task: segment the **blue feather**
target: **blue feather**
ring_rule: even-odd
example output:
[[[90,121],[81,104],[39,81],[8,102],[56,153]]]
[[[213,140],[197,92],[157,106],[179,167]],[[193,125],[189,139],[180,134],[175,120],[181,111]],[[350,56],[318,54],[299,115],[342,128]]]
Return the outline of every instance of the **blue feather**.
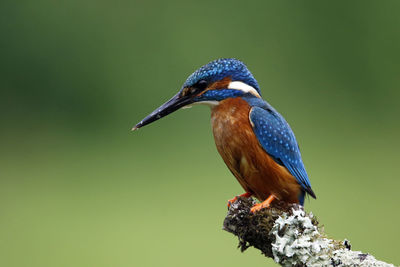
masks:
[[[308,176],[301,158],[301,154],[294,134],[289,125],[285,120],[275,109],[262,99],[251,97],[244,97],[244,98],[252,108],[250,115],[250,119],[253,125],[253,129],[258,140],[266,152],[279,164],[285,166],[288,170],[296,179],[304,191],[308,193],[315,198],[315,195],[311,188],[311,185]],[[300,202],[304,201],[304,193],[300,198]]]
[[[256,89],[260,95],[259,87],[257,82],[253,76],[244,63],[239,60],[231,58],[224,58],[215,60],[203,66],[190,75],[185,82],[182,87],[183,88],[192,86],[200,80],[205,80],[211,83],[222,79],[226,77],[230,77],[234,81],[241,81],[251,86]]]

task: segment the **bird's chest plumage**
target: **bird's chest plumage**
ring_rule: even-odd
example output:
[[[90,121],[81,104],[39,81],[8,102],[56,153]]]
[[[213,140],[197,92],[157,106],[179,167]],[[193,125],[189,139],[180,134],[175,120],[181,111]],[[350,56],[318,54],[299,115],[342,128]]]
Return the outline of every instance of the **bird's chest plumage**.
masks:
[[[215,141],[218,151],[226,164],[231,171],[245,190],[254,194],[258,199],[263,200],[267,198],[270,194],[274,194],[279,198],[292,202],[297,202],[297,197],[300,187],[290,173],[282,166],[278,164],[264,151],[255,135],[249,119],[249,115],[251,108],[247,102],[240,98],[230,98],[220,102],[220,104],[212,109],[211,122]]]
[[[243,162],[246,152],[246,148],[249,148],[249,144],[255,136],[251,127],[249,119],[250,106],[245,101],[240,98],[232,98],[222,101],[221,101],[219,105],[213,108],[211,118],[212,127],[215,141],[218,150],[225,162],[232,171],[239,171],[241,165],[247,165]]]

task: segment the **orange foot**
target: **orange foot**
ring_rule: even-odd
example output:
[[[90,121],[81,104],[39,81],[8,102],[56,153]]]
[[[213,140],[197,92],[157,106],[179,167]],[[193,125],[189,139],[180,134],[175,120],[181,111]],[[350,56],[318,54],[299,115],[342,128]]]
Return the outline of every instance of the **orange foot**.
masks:
[[[237,201],[238,197],[244,197],[248,198],[252,196],[252,193],[246,192],[229,200],[228,201],[228,207],[230,207],[233,203]]]
[[[266,200],[261,203],[258,203],[253,206],[250,210],[252,213],[256,213],[255,212],[260,210],[264,208],[268,208],[272,202],[275,198],[275,196],[271,194]]]

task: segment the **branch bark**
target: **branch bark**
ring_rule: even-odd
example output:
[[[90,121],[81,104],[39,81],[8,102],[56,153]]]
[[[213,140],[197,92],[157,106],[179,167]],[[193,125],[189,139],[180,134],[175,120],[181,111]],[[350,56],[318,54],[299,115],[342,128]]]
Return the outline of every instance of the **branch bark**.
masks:
[[[256,203],[253,199],[240,197],[237,201],[230,206],[228,213],[224,221],[223,229],[239,237],[239,248],[243,251],[252,246],[260,250],[265,256],[273,259],[282,266],[332,266],[336,267],[353,266],[395,266],[378,260],[371,255],[363,253],[359,251],[352,251],[348,240],[340,241],[327,238],[317,220],[312,213],[306,213],[301,206],[294,204],[288,205],[282,202],[274,202],[270,208],[259,211],[254,214],[250,212],[250,208]]]

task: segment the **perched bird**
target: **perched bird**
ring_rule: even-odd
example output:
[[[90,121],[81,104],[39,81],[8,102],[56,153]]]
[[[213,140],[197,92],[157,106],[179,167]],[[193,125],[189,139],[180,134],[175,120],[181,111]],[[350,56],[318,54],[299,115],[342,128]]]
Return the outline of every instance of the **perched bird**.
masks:
[[[271,105],[261,98],[259,85],[244,63],[236,59],[218,59],[203,66],[189,76],[178,93],[131,129],[135,130],[153,122],[181,108],[196,104],[203,104],[211,107],[211,121],[213,133],[217,149],[227,166],[246,192],[240,196],[248,197],[253,196],[262,202],[255,205],[250,211],[254,212],[268,206],[275,199],[291,203],[298,203],[304,206],[304,200],[306,193],[316,199],[301,157],[300,151],[294,134],[287,122]],[[229,200],[228,205],[236,201],[237,197]]]

